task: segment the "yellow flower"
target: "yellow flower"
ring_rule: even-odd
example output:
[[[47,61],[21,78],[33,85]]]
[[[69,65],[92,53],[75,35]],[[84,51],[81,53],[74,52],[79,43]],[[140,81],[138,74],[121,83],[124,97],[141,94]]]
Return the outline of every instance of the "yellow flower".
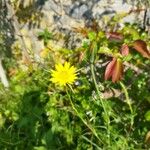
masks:
[[[71,84],[77,79],[77,75],[76,73],[77,69],[73,66],[71,66],[69,62],[65,62],[64,65],[60,64],[60,63],[55,65],[55,70],[52,70],[52,78],[50,79],[53,83],[58,84],[61,86],[65,86],[67,84]]]

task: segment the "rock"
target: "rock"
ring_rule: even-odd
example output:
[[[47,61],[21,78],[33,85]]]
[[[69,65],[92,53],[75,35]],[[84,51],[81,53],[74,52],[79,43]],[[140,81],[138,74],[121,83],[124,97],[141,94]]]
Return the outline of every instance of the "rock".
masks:
[[[75,27],[76,28],[85,26],[84,25],[84,21],[82,20],[75,20],[72,18],[68,16],[65,15],[61,17],[59,21],[59,26],[60,24],[62,28],[65,28],[71,30]]]
[[[49,13],[53,12],[57,14],[58,15],[62,15],[64,12],[63,8],[61,7],[60,3],[56,3],[52,0],[47,0],[49,1],[46,1],[44,6],[43,7],[44,10],[49,12]]]
[[[2,59],[0,57],[0,77],[2,84],[3,82],[4,87],[8,88],[9,87],[9,83],[4,69],[2,63]]]
[[[80,43],[80,39],[79,38],[74,32],[74,28],[78,28],[83,27],[86,25],[90,25],[91,24],[93,19],[97,20],[99,25],[102,27],[106,28],[106,24],[104,25],[103,26],[104,22],[104,17],[106,18],[110,18],[116,14],[119,13],[127,13],[133,8],[132,4],[128,4],[125,0],[87,0],[47,0],[42,3],[42,7],[41,11],[43,15],[42,20],[40,20],[40,26],[29,30],[31,42],[32,48],[36,51],[40,51],[38,50],[44,47],[42,46],[34,43],[40,43],[36,37],[39,30],[43,30],[46,28],[51,31],[54,32],[60,32],[64,35],[66,35],[62,38],[67,37],[67,41],[68,41],[66,45],[70,50],[73,46],[73,48]],[[132,22],[138,21],[137,17],[141,19],[142,21],[144,15],[142,11],[138,16],[134,13],[128,16],[123,19],[124,22],[129,22],[134,23]],[[26,4],[27,6],[27,1]]]

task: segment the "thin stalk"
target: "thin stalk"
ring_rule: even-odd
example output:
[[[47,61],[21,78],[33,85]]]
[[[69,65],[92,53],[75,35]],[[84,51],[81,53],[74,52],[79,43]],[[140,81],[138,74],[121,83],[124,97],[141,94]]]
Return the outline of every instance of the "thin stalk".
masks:
[[[130,98],[129,97],[128,92],[125,86],[121,81],[120,84],[124,92],[126,99],[126,101],[129,107],[131,113],[132,115],[133,111]]]
[[[98,150],[102,150],[98,145],[94,143],[90,140],[84,136],[82,134],[82,138],[88,142],[92,145],[96,147],[97,149]]]
[[[95,130],[95,129],[92,128],[83,118],[75,107],[69,94],[67,90],[66,89],[67,95],[68,97],[71,105],[73,109],[77,115],[82,121],[91,131],[96,138],[101,142],[104,143],[102,141],[97,134]]]
[[[109,118],[108,113],[107,113],[105,105],[101,97],[101,96],[98,86],[96,79],[95,73],[94,70],[94,63],[95,55],[94,57],[96,49],[95,46],[92,50],[91,57],[91,62],[90,67],[93,81],[98,95],[101,103],[102,104],[102,108],[103,108],[105,115],[106,113],[107,118]]]
[[[96,56],[97,48],[96,43],[92,43],[96,45],[92,45],[91,56],[90,62],[91,62],[90,66],[92,77],[96,90],[97,94],[98,94],[99,98],[100,101],[106,117],[107,128],[107,132],[109,140],[109,145],[110,143],[110,121],[108,112],[106,111],[106,107],[101,97],[101,93],[100,93],[98,85],[96,79],[94,68],[95,54]]]

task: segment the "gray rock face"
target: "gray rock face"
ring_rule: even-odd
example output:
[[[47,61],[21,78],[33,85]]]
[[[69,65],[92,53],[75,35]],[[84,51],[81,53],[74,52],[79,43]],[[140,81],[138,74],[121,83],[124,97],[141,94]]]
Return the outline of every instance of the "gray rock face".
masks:
[[[132,8],[133,10],[133,3],[129,4],[124,0],[44,0],[38,5],[41,5],[41,11],[43,14],[43,16],[39,27],[34,28],[31,30],[33,33],[31,37],[32,40],[37,39],[32,37],[38,32],[38,31],[47,28],[52,31],[60,32],[65,34],[69,34],[70,40],[73,41],[79,41],[74,36],[73,30],[74,28],[83,27],[88,23],[90,24],[94,18],[95,19],[96,19],[99,24],[99,25],[103,25],[103,21],[104,17],[110,17],[110,18],[116,14],[121,13],[129,13]],[[140,12],[142,13],[132,13],[123,19],[124,22],[128,22],[135,23],[140,20],[143,21],[144,11]],[[41,48],[42,46],[37,46],[37,44],[35,48],[34,46],[35,51],[39,47]],[[75,43],[77,42],[69,42],[74,44],[73,45],[77,44]],[[70,47],[71,49],[71,44],[69,44],[69,49]],[[36,42],[32,42],[34,43],[38,43],[37,40]],[[40,0],[35,0],[38,1]]]
[[[117,13],[127,13],[131,10],[133,6],[131,4],[127,4],[125,0],[101,0],[58,0],[47,0],[43,6],[43,10],[48,12],[50,14],[54,13],[53,18],[54,16],[54,22],[56,25],[56,26],[61,24],[62,28],[65,27],[63,28],[70,26],[71,29],[72,25],[72,20],[74,20],[74,22],[82,22],[81,20],[88,21],[93,19],[97,19],[100,21],[103,17],[104,16],[112,16],[116,14]],[[138,19],[134,16],[136,15],[130,15],[129,18],[128,18],[123,21],[129,21],[133,22],[137,20]],[[140,19],[142,19],[142,18],[140,15]]]
[[[79,0],[47,0],[45,3],[45,5],[43,7],[44,10],[49,12],[49,14],[53,13],[54,15],[54,22],[56,25],[56,26],[61,24],[62,28],[70,27],[70,29],[72,28],[73,24],[72,22],[84,22],[90,21],[94,19],[97,19],[98,23],[99,21],[100,23],[104,16],[108,16],[111,17],[119,13],[129,13],[132,8],[133,10],[133,3],[129,4],[124,0]],[[130,14],[129,16],[124,19],[124,22],[129,22],[133,23],[137,22],[138,19],[142,20],[143,18],[144,13],[142,12],[138,14],[134,13]]]

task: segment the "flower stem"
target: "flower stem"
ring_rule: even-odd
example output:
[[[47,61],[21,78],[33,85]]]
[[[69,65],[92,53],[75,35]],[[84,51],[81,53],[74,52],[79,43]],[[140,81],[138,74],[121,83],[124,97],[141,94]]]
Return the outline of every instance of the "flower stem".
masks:
[[[99,97],[100,103],[101,101],[102,108],[103,108],[106,119],[107,129],[108,138],[109,140],[109,145],[110,143],[110,120],[108,112],[106,110],[106,106],[101,96],[101,94],[99,90],[99,88],[97,83],[94,69],[94,65],[95,57],[97,50],[97,46],[96,42],[91,43],[93,44],[92,47],[91,53],[91,57],[90,62],[91,62],[90,66],[92,77],[95,87],[97,93]]]
[[[133,111],[130,98],[129,97],[128,92],[124,84],[120,81],[120,84],[124,92],[126,99],[126,101],[129,107],[131,113],[132,115]]]
[[[102,141],[97,134],[94,128],[92,128],[92,126],[85,121],[78,111],[75,107],[70,96],[70,95],[66,89],[67,95],[68,97],[71,105],[73,109],[77,115],[82,121],[91,131],[93,134],[93,136],[94,134],[96,138],[97,138],[101,143]]]

